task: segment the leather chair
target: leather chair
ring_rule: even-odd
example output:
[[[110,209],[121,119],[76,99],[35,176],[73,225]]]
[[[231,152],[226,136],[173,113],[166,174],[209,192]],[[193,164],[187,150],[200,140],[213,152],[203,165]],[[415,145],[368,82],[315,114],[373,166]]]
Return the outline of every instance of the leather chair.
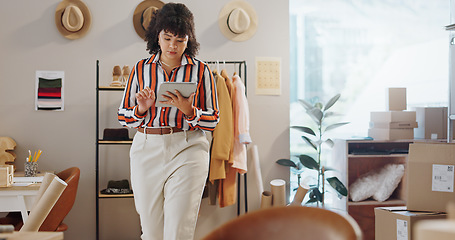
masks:
[[[312,240],[316,239],[321,240],[362,240],[362,233],[360,228],[353,218],[348,215],[342,215],[332,211],[321,208],[296,206],[289,206],[287,207],[275,207],[263,209],[254,212],[250,212],[226,223],[216,229],[203,238],[203,240],[225,240],[229,239],[244,240],[256,239],[269,240],[278,240],[282,239],[293,240]]]
[[[47,175],[49,180],[48,185],[44,180],[39,190],[43,189],[43,195],[37,195],[35,203],[30,212],[26,221],[23,225],[20,230],[22,232],[37,232],[58,200],[59,200],[61,195],[68,185],[68,184],[58,177],[53,174],[46,174],[45,179]]]
[[[63,221],[66,216],[72,208],[75,202],[76,196],[80,175],[80,169],[76,167],[71,167],[56,174],[59,178],[65,181],[68,185],[61,195],[58,201],[57,201],[39,229],[39,231],[66,231],[68,227]],[[17,212],[9,212],[6,217],[0,218],[0,224],[10,224],[14,225],[16,231],[19,231],[23,225],[21,213]]]

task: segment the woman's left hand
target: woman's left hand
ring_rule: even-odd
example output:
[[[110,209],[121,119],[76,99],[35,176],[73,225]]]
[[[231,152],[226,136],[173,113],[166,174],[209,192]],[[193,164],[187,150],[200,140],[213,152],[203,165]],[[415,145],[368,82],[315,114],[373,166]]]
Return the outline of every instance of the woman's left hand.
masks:
[[[162,103],[168,104],[176,107],[181,111],[188,117],[192,117],[194,112],[193,111],[193,100],[195,93],[193,93],[188,97],[187,98],[181,95],[181,93],[177,90],[176,90],[172,93],[168,91],[167,92],[168,95],[161,95],[168,101],[162,101]]]

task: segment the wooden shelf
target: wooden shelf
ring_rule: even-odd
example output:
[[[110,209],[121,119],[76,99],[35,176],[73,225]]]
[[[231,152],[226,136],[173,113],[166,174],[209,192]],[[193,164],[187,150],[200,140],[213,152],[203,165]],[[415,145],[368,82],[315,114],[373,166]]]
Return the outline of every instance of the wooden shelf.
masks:
[[[406,143],[410,143],[415,142],[415,139],[407,139],[389,140],[381,140],[363,139],[355,139],[349,140],[349,139],[345,141],[347,141],[350,143],[373,143],[377,144],[378,143],[385,144],[389,144]]]
[[[100,86],[99,85],[98,90],[109,91],[124,91],[125,87],[121,87],[105,86]]]
[[[132,144],[133,141],[131,140],[118,141],[106,140],[98,140],[98,143],[101,144]]]
[[[386,206],[393,205],[406,205],[406,201],[405,200],[395,199],[391,199],[393,200],[389,200],[382,202],[377,201],[373,200],[368,200],[356,202],[350,201],[347,202],[348,206],[353,206],[372,205],[382,205]]]
[[[343,162],[346,169],[346,173],[347,187],[365,174],[381,169],[388,164],[404,164],[406,168],[408,157],[409,145],[416,141],[406,140],[383,141],[373,140],[347,140],[344,145],[339,151],[345,156]],[[406,182],[404,176],[402,180],[390,198],[384,202],[380,202],[370,198],[364,201],[354,202],[347,199],[346,204],[347,211],[358,223],[364,234],[364,240],[374,240],[375,222],[374,208],[386,206],[406,206],[406,196],[405,196]]]
[[[132,194],[105,194],[99,193],[98,196],[100,198],[132,198],[135,196]]]
[[[348,157],[351,158],[392,158],[403,157],[407,157],[408,154],[374,154],[370,155],[366,154],[367,155],[355,154],[348,154]]]

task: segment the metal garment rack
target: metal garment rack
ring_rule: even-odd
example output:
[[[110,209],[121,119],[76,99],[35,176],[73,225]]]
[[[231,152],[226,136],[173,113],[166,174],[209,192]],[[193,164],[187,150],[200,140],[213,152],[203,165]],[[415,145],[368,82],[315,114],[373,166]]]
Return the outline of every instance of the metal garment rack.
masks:
[[[234,71],[237,71],[238,75],[242,78],[245,86],[245,94],[247,97],[247,65],[246,61],[232,61],[217,60],[213,61],[206,61],[207,64],[211,64],[212,65],[216,63],[217,67],[223,67],[224,69],[226,64],[230,65],[234,65]],[[237,215],[239,216],[240,215],[241,205],[240,206],[241,195],[240,197],[241,189],[240,182],[241,178],[241,174],[237,173],[238,180],[237,189]],[[244,213],[248,212],[247,190],[247,173],[243,173],[244,178],[243,180],[244,182]]]

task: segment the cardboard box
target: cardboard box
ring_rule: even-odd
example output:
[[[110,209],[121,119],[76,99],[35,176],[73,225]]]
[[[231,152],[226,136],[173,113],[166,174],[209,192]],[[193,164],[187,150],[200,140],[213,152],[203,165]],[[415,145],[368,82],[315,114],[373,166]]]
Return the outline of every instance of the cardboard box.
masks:
[[[418,222],[415,227],[412,234],[415,236],[415,240],[455,240],[455,220],[424,220]]]
[[[370,128],[380,128],[395,129],[412,128],[416,128],[418,127],[418,123],[416,122],[370,122],[369,125]]]
[[[12,165],[1,165],[0,168],[0,187],[11,187],[13,182],[13,178],[14,166]]]
[[[374,209],[375,213],[375,240],[410,240],[415,239],[413,235],[413,230],[417,221],[426,220],[442,219],[447,217],[446,213],[432,212],[424,212],[416,211],[418,212],[407,211],[405,206],[401,206],[397,207],[378,207]]]
[[[387,95],[386,100],[387,98],[387,100],[386,107],[387,105],[387,110],[392,111],[402,111],[407,109],[406,90],[406,88],[388,88]]]
[[[409,210],[422,211],[434,211],[445,212],[449,201],[455,201],[454,182],[455,150],[455,144],[451,143],[443,143],[439,142],[429,143],[417,142],[409,145],[409,151],[406,177],[407,175],[407,207]]]
[[[370,112],[370,121],[373,122],[416,122],[416,112],[414,111],[377,111],[375,112]]]
[[[436,139],[447,139],[447,128],[448,124],[447,122],[448,116],[447,107],[415,107],[416,115],[416,120],[419,124],[418,128],[414,129],[415,139],[431,139],[433,134],[435,134]]]
[[[409,139],[414,139],[414,129],[412,128],[395,128],[397,129],[391,128],[392,129],[384,128],[371,128],[369,129],[368,130],[368,136],[374,139],[375,140],[388,140]]]

